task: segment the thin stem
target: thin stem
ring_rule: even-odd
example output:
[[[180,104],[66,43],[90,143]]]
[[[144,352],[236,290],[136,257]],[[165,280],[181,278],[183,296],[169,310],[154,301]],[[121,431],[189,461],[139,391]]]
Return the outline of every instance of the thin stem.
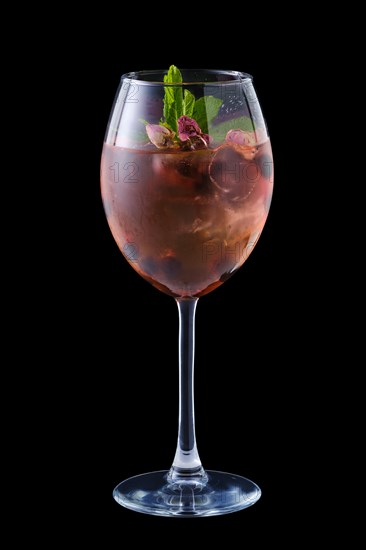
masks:
[[[191,299],[176,299],[179,312],[179,427],[177,448],[173,464],[169,476],[173,481],[179,478],[186,477],[204,478],[206,476],[199,457],[196,444],[195,431],[194,402],[194,390],[193,386],[194,370],[195,323],[195,312],[198,299],[194,298]]]

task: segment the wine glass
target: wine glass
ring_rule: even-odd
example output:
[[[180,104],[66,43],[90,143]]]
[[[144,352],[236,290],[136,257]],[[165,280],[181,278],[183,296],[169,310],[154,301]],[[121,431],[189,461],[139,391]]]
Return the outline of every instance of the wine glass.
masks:
[[[123,75],[116,96],[107,129],[101,163],[101,192],[106,215],[111,232],[122,254],[139,275],[158,289],[175,298],[179,312],[179,424],[177,449],[171,469],[138,475],[121,482],[113,491],[114,499],[124,507],[147,514],[181,517],[209,516],[230,513],[250,506],[260,498],[261,491],[255,483],[239,475],[203,469],[198,452],[195,435],[193,387],[195,310],[199,298],[221,285],[243,265],[257,242],[267,218],[273,190],[273,166],[270,142],[258,100],[249,74],[233,71],[199,70],[181,70],[172,65],[168,71],[140,71]]]

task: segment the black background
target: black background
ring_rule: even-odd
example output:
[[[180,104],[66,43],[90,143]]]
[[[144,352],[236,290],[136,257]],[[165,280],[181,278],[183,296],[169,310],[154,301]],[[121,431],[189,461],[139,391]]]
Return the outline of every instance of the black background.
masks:
[[[88,532],[110,549],[128,533],[138,538],[147,534],[184,533],[191,545],[191,533],[233,530],[248,540],[267,540],[269,529],[274,540],[292,540],[287,523],[304,523],[297,506],[307,498],[304,465],[310,461],[314,451],[308,444],[306,384],[313,374],[312,362],[304,365],[305,358],[311,354],[301,319],[308,305],[307,267],[303,215],[298,189],[305,176],[299,164],[299,148],[295,128],[307,115],[301,107],[304,91],[300,85],[300,74],[307,70],[306,62],[299,56],[296,68],[289,58],[287,45],[277,46],[268,38],[266,52],[245,46],[255,35],[215,53],[208,48],[180,48],[167,52],[164,47],[152,47],[148,40],[136,52],[130,39],[119,40],[116,34],[107,41],[87,43],[81,59],[88,85],[78,98],[85,120],[84,147],[79,166],[83,171],[82,188],[90,199],[91,208],[83,206],[82,219],[77,237],[80,241],[78,264],[84,268],[73,274],[73,289],[77,297],[73,305],[72,339],[78,342],[79,360],[76,395],[81,401],[78,428],[78,446],[82,452],[77,474],[80,490],[85,491],[79,505],[90,508],[87,524]],[[122,508],[111,498],[114,486],[127,477],[145,472],[169,468],[175,452],[178,408],[178,316],[174,300],[153,288],[136,274],[121,255],[108,228],[100,199],[99,164],[104,135],[114,96],[122,74],[131,70],[166,68],[173,63],[179,67],[242,70],[253,75],[254,83],[271,136],[275,167],[274,194],[268,221],[253,253],[239,272],[221,287],[198,301],[196,323],[196,364],[195,387],[197,440],[201,459],[206,468],[232,472],[248,477],[258,483],[262,490],[262,497],[256,505],[244,511],[221,517],[183,520],[145,516]],[[230,32],[219,37],[222,42],[230,39]]]
[[[11,244],[12,258],[3,265],[15,289],[3,284],[3,301],[11,305],[3,316],[10,346],[3,368],[4,398],[13,390],[5,376],[14,376],[12,406],[5,400],[4,429],[12,434],[5,449],[15,473],[2,469],[22,517],[12,535],[47,539],[47,548],[64,538],[66,546],[97,546],[104,549],[155,543],[170,548],[181,540],[188,548],[219,533],[230,545],[296,547],[308,538],[310,549],[319,538],[317,527],[328,513],[333,525],[323,535],[338,534],[342,521],[337,525],[328,511],[331,506],[350,507],[350,486],[358,487],[350,442],[355,419],[345,415],[347,397],[354,402],[355,377],[351,368],[360,366],[354,351],[361,324],[353,331],[354,313],[343,312],[344,304],[358,304],[361,295],[355,282],[349,251],[355,219],[354,206],[360,193],[349,173],[357,149],[346,147],[348,123],[358,112],[348,87],[351,80],[343,25],[334,24],[335,7],[323,16],[309,4],[272,10],[263,4],[184,4],[152,3],[148,7],[135,3],[88,5],[86,9],[54,5],[55,9],[17,13],[13,35],[19,57],[6,47],[3,54],[21,82],[10,75],[4,86],[15,100],[14,110],[5,103],[5,112],[20,118],[10,126],[15,130],[14,162],[3,161],[10,170],[9,186],[15,198],[3,200],[3,214],[11,218],[3,242]],[[240,271],[220,288],[199,300],[197,314],[195,395],[198,448],[205,467],[248,476],[260,485],[263,497],[253,507],[228,516],[186,520],[146,516],[122,508],[111,498],[114,486],[130,475],[170,467],[175,452],[178,409],[178,316],[174,300],[151,287],[136,274],[120,254],[107,226],[100,198],[99,171],[103,140],[115,92],[123,72],[145,69],[167,68],[173,63],[179,67],[241,70],[251,73],[271,136],[275,164],[274,195],[268,221],[253,253]],[[343,454],[351,455],[352,463],[346,468]],[[15,510],[10,500],[5,500],[9,513]]]

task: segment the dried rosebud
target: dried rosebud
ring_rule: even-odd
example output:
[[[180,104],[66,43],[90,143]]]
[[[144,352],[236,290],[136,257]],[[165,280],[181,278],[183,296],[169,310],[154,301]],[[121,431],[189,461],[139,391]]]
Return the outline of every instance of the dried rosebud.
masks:
[[[173,143],[173,139],[175,135],[173,131],[166,127],[154,124],[146,124],[146,130],[147,134],[151,142],[158,148],[165,148],[171,146]]]
[[[178,120],[178,134],[181,141],[185,141],[194,137],[202,134],[202,132],[196,121],[194,119],[187,116],[181,116]]]
[[[256,145],[256,137],[254,133],[250,132],[246,132],[240,129],[231,130],[227,133],[226,137],[226,141],[230,143],[234,143],[240,146],[244,157],[247,160],[253,160],[256,155],[258,151],[258,147]]]
[[[196,121],[192,118],[182,115],[178,120],[178,134],[180,139],[184,144],[184,149],[190,149],[194,150],[207,148],[210,143],[211,139],[209,135],[202,132],[199,126]]]
[[[227,133],[226,137],[226,141],[236,143],[240,145],[247,146],[254,145],[255,143],[255,138],[254,134],[250,132],[246,132],[240,129],[235,129],[237,130],[231,130]]]

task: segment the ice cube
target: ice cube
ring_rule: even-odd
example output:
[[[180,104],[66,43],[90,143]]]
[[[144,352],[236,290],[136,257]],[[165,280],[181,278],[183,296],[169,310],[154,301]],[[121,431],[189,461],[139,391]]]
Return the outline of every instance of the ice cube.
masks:
[[[173,153],[167,154],[157,154],[153,155],[153,168],[154,174],[158,179],[162,185],[170,184],[176,189],[171,192],[188,194],[196,193],[198,197],[212,192],[212,188],[208,176],[208,168],[215,150],[207,150],[202,151]]]
[[[197,170],[192,161],[190,155],[175,153],[169,154],[155,154],[153,157],[153,168],[155,175],[171,180],[173,177],[176,183],[184,183],[187,179],[191,179],[197,176]]]
[[[227,198],[231,201],[242,201],[247,199],[253,191],[260,178],[260,172],[255,161],[247,158],[243,152],[243,147],[235,143],[226,143],[218,148],[209,166],[209,176],[214,185],[222,192],[226,194]]]

